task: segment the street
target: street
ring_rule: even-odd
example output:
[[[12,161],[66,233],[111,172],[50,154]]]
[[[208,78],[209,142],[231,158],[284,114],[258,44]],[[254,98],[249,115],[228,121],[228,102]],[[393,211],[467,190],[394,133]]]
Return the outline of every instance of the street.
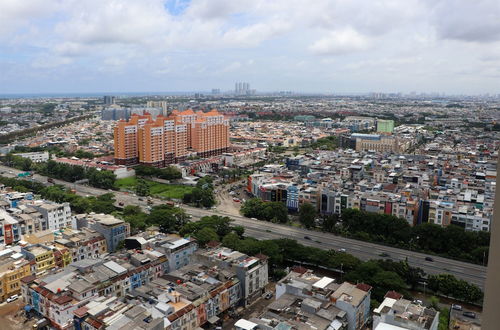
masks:
[[[255,237],[259,239],[271,239],[288,238],[296,240],[303,245],[316,247],[324,249],[337,249],[344,248],[349,253],[363,260],[380,259],[383,253],[387,254],[390,259],[397,261],[406,259],[411,266],[421,268],[428,274],[448,273],[478,286],[483,289],[486,276],[486,267],[436,256],[432,256],[434,261],[425,261],[426,254],[386,246],[342,237],[331,234],[262,221],[254,220],[235,214],[234,210],[227,212],[218,207],[215,211],[182,205],[183,209],[195,219],[210,215],[228,216],[234,220],[234,224],[244,226],[246,235]],[[105,190],[54,179],[54,183],[63,185],[71,189],[75,189],[77,194],[84,195],[96,196],[110,192]],[[146,211],[147,201],[139,201],[137,196],[117,191],[112,191],[115,195],[117,203],[121,202],[125,205],[139,205]],[[22,171],[0,165],[0,171],[4,171],[3,176],[14,177]],[[35,174],[32,179],[46,184],[48,178]],[[152,198],[153,205],[158,205],[165,202]],[[305,236],[311,238],[306,240]]]

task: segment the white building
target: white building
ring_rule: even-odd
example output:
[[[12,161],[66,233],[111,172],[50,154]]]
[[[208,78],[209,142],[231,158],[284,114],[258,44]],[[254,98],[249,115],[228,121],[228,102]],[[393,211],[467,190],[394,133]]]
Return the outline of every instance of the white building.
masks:
[[[22,153],[18,153],[14,154],[25,158],[27,158],[34,162],[44,162],[48,161],[50,157],[48,152],[46,151],[42,152],[34,152]]]
[[[60,204],[46,201],[41,202],[43,203],[34,203],[33,206],[37,211],[41,213],[47,224],[47,229],[53,231],[64,228],[68,228],[77,229],[76,218],[72,216],[70,207],[69,203],[64,203]]]

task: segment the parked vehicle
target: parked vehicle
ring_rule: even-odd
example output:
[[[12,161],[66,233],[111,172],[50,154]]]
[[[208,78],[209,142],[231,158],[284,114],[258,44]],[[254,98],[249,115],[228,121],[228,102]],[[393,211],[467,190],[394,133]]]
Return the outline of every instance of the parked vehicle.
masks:
[[[434,261],[432,257],[425,257],[425,260],[431,262],[433,262]]]
[[[337,250],[339,251],[337,252],[344,252],[345,254],[346,250],[345,248],[341,248]]]
[[[462,310],[462,306],[461,305],[453,304],[451,306],[452,309],[460,311]]]
[[[467,312],[463,312],[463,315],[470,318],[476,318],[476,314],[477,313],[473,312],[465,311]]]
[[[310,240],[312,239],[308,236],[304,236],[304,239],[309,240]]]
[[[269,292],[265,294],[264,298],[267,300],[271,299],[273,297],[273,293],[271,292]]]
[[[13,295],[8,298],[7,299],[7,303],[13,302],[14,301],[18,299],[19,297],[17,294],[15,295]]]

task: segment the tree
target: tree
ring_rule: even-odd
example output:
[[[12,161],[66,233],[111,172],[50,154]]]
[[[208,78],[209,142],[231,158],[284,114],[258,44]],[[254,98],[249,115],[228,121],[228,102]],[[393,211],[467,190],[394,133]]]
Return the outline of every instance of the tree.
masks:
[[[317,213],[315,209],[312,204],[308,203],[304,203],[300,206],[299,213],[299,220],[302,225],[309,229],[309,228],[314,227],[315,221],[315,220]]]
[[[209,227],[205,227],[195,232],[193,236],[195,237],[198,243],[201,247],[204,247],[208,242],[213,241],[219,241],[219,237],[215,231],[215,230]]]
[[[140,207],[136,205],[126,205],[123,210],[123,214],[126,216],[132,215],[136,215],[142,212]]]
[[[150,194],[150,187],[146,180],[140,179],[138,179],[137,182],[136,187],[136,191],[137,195],[142,196],[149,196]]]
[[[339,218],[338,214],[330,214],[323,218],[322,225],[321,227],[323,231],[328,232],[335,232],[336,226],[338,222]]]
[[[223,237],[222,242],[223,246],[227,247],[231,249],[236,250],[240,248],[240,239],[238,235],[236,233],[232,232]]]
[[[243,226],[235,226],[231,229],[241,238],[243,238],[243,233],[244,235],[245,230]]]
[[[429,307],[430,307],[434,308],[437,311],[439,311],[439,298],[435,296],[431,296],[429,299]]]

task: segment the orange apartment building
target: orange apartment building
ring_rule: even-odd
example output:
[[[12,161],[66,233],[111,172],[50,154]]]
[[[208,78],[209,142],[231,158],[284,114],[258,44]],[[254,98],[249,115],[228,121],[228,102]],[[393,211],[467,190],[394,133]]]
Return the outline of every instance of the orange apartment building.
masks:
[[[120,120],[114,128],[115,164],[126,165],[143,164],[148,166],[161,167],[184,160],[189,152],[194,152],[201,157],[207,157],[227,152],[229,145],[229,121],[215,109],[205,113],[201,111],[195,112],[191,109],[181,112],[174,110],[168,117],[158,116],[155,121],[150,114],[140,115],[133,114],[129,121]]]

